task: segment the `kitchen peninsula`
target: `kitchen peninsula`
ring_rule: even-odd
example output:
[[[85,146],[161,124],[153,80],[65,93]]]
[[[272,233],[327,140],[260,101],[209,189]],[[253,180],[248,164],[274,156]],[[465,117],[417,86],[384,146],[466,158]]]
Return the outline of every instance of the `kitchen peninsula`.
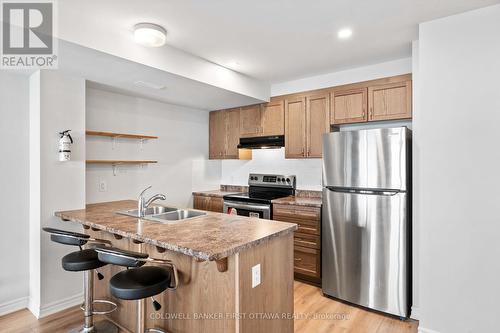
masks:
[[[73,221],[81,224],[85,232],[93,237],[110,241],[113,246],[121,249],[147,253],[152,257],[172,260],[179,270],[180,284],[178,290],[168,290],[156,298],[164,307],[155,313],[151,302],[147,302],[147,323],[149,327],[160,327],[172,332],[293,332],[293,232],[298,228],[295,224],[209,212],[204,216],[164,223],[117,214],[116,212],[137,208],[137,201],[130,200],[86,205],[86,209],[55,213],[64,221]],[[135,324],[135,302],[114,299],[108,292],[109,279],[124,268],[108,265],[99,270],[106,278],[94,282],[94,297],[110,299],[118,304],[118,310],[110,314],[110,319],[132,332]],[[252,267],[260,265],[260,284],[256,285],[252,278]],[[269,315],[276,319],[269,320]]]

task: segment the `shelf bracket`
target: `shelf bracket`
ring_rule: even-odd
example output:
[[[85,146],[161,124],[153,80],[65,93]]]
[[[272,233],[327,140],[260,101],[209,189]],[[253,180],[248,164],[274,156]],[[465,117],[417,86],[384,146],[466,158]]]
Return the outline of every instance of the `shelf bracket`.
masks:
[[[142,137],[140,140],[139,146],[140,150],[143,150],[144,139]]]
[[[112,150],[115,150],[116,144],[116,136],[113,136],[112,139]]]
[[[226,272],[228,269],[228,259],[227,257],[222,259],[216,260],[216,265],[219,272]]]
[[[117,176],[116,175],[117,164],[112,164],[113,176]]]

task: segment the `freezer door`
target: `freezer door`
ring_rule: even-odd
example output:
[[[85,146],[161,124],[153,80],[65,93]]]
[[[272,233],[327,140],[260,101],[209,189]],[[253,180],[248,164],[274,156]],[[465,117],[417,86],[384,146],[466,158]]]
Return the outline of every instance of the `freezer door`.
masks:
[[[400,192],[369,194],[338,192],[325,188],[323,194],[322,249],[322,289],[325,294],[353,303],[402,317],[407,317],[409,308],[409,285],[408,281],[409,267],[409,228],[407,218],[407,194]]]
[[[411,131],[404,127],[392,128],[352,131],[328,133],[324,135],[323,156],[323,186],[328,186],[364,188],[373,189],[394,189],[407,190],[407,183],[410,163],[408,154]]]

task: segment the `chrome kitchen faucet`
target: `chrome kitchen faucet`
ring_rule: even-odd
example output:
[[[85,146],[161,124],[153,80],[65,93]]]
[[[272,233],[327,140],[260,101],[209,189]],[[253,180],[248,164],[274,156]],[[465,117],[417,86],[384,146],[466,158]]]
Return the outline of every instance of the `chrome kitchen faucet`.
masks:
[[[147,190],[151,188],[153,186],[149,186],[143,190],[140,194],[138,200],[138,213],[139,217],[144,217],[145,215],[146,210],[154,201],[159,200],[166,200],[166,196],[163,194],[156,194],[147,200],[145,199],[144,194]]]

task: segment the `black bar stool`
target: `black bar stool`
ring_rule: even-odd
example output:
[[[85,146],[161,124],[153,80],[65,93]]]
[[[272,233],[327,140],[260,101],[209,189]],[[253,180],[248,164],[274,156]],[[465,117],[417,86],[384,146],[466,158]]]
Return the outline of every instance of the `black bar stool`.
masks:
[[[166,333],[163,329],[155,328],[145,329],[145,320],[146,314],[145,299],[151,297],[153,302],[153,306],[156,311],[160,310],[161,305],[152,297],[161,293],[167,289],[175,290],[178,286],[178,274],[176,266],[169,260],[149,258],[149,254],[122,250],[120,249],[107,247],[105,248],[96,248],[99,260],[106,263],[127,267],[128,269],[114,275],[110,280],[109,285],[111,294],[119,299],[128,300],[137,300],[137,312],[136,333],[155,332]],[[154,263],[168,267],[149,266],[141,267],[147,263]]]
[[[97,252],[93,248],[83,249],[82,246],[89,244],[93,244],[97,247],[110,245],[110,242],[104,240],[92,239],[89,235],[51,228],[45,227],[44,231],[50,233],[51,240],[58,243],[66,245],[78,246],[80,250],[65,255],[62,259],[62,266],[65,271],[84,272],[84,301],[81,308],[84,312],[84,323],[82,328],[76,332],[98,332],[113,333],[118,332],[118,327],[108,320],[104,320],[94,323],[93,318],[93,314],[107,314],[115,311],[117,307],[116,303],[106,300],[93,300],[93,289],[94,271],[96,272],[99,280],[103,280],[103,276],[97,269],[106,265],[107,263],[99,261]],[[106,304],[111,306],[111,309],[106,311],[94,311],[94,303]]]

